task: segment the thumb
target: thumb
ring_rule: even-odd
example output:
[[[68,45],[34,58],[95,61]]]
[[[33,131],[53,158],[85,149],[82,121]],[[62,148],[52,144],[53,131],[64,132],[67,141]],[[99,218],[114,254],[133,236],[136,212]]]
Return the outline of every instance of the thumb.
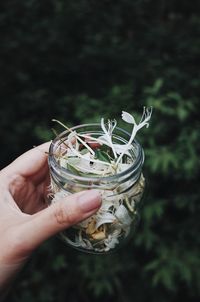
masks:
[[[87,218],[93,214],[98,210],[101,205],[101,197],[100,193],[96,190],[88,190],[73,194],[53,204],[49,207],[43,210],[32,216],[32,218],[26,225],[24,232],[24,238],[29,249],[32,250],[34,249],[45,240],[51,236]]]

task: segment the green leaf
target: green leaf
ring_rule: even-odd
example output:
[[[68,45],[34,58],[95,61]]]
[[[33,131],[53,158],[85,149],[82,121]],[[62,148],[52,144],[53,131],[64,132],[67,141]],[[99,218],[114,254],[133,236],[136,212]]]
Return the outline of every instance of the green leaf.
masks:
[[[67,165],[67,169],[74,174],[81,176],[82,174],[74,165],[68,162]]]
[[[99,160],[103,161],[108,162],[110,163],[110,159],[108,155],[105,151],[100,151],[102,150],[98,149],[95,151],[95,157]]]

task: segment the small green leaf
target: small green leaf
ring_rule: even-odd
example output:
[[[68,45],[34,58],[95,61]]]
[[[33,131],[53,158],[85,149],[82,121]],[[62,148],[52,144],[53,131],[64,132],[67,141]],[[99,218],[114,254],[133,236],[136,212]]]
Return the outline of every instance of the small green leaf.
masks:
[[[67,165],[67,169],[74,174],[78,175],[82,175],[80,173],[80,171],[77,170],[79,169],[76,169],[74,165],[73,165],[68,162]]]
[[[111,163],[110,162],[110,160],[108,154],[104,151],[99,150],[101,149],[97,149],[95,152],[95,157],[99,160],[107,162]]]
[[[88,153],[88,149],[85,148],[83,149],[80,151],[78,151],[82,154],[80,155],[84,155]]]

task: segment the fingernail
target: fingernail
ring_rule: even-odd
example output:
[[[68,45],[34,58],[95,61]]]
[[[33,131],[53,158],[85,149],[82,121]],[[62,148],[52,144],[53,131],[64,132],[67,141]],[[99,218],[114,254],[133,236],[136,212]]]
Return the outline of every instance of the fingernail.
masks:
[[[100,191],[94,190],[90,190],[85,192],[80,196],[79,195],[78,201],[80,208],[81,206],[82,211],[86,213],[96,209],[100,207],[101,203],[101,196],[99,192]]]

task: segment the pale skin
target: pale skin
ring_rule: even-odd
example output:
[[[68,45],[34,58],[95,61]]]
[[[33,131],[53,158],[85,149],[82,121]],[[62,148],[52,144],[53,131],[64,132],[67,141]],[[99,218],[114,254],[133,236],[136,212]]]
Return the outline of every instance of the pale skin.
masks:
[[[0,171],[0,252],[0,301],[7,288],[13,278],[22,267],[33,251],[44,241],[50,237],[74,224],[86,219],[97,211],[101,205],[101,197],[98,191],[92,190],[77,193],[61,200],[49,207],[45,204],[46,189],[49,182],[49,176],[47,158],[47,152],[49,148],[49,143],[44,144],[36,147],[25,153],[4,169]]]

